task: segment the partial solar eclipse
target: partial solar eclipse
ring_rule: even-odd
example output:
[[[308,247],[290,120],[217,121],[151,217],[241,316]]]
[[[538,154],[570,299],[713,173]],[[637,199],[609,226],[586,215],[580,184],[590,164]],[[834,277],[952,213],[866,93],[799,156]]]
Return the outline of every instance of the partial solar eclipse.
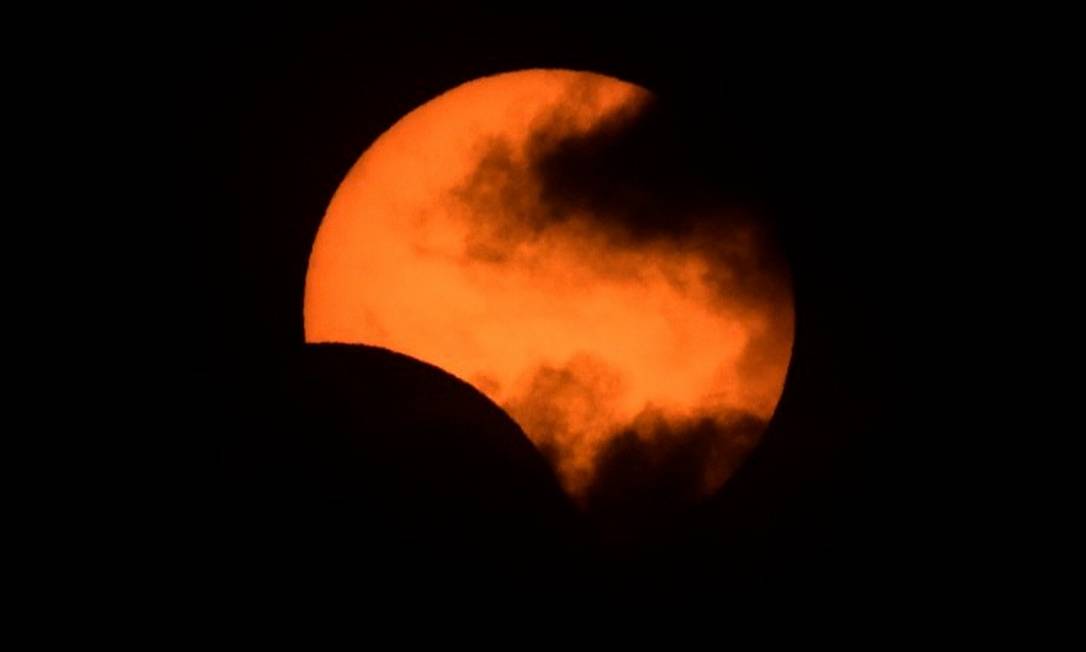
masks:
[[[505,410],[552,463],[566,493],[583,504],[600,473],[625,473],[649,479],[668,467],[655,458],[691,450],[698,460],[684,480],[696,496],[717,491],[759,440],[780,399],[792,350],[794,314],[790,277],[782,255],[757,209],[717,191],[711,174],[686,174],[685,145],[669,141],[661,101],[644,88],[599,74],[559,70],[529,70],[486,77],[458,86],[404,116],[366,150],[340,185],[321,224],[309,260],[304,307],[305,341],[353,343],[384,347],[439,366],[475,386]],[[643,451],[625,461],[622,450]]]

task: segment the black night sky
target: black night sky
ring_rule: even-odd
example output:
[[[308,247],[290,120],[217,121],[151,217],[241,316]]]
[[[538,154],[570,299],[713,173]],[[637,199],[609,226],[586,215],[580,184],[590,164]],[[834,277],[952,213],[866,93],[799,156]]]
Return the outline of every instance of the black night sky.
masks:
[[[915,118],[917,65],[911,53],[881,43],[878,35],[843,40],[777,35],[755,38],[741,29],[671,20],[636,27],[512,18],[415,25],[374,17],[301,25],[259,23],[194,46],[185,61],[186,82],[199,90],[181,100],[195,177],[212,182],[216,199],[196,208],[199,314],[191,316],[195,358],[194,407],[184,420],[199,431],[215,474],[203,521],[222,578],[273,584],[297,578],[366,578],[366,588],[399,581],[544,586],[585,594],[755,582],[878,586],[906,572],[912,519],[901,500],[903,476],[894,451],[908,447],[897,400],[906,382],[896,371],[902,352],[893,316],[899,309],[911,185],[919,154],[909,143],[922,128]],[[302,340],[302,299],[308,255],[327,203],[345,174],[372,141],[407,112],[466,80],[535,66],[601,72],[649,88],[682,114],[697,135],[697,172],[765,208],[777,227],[795,282],[797,324],[793,358],[782,400],[761,444],[719,494],[682,512],[654,516],[644,529],[614,531],[581,518],[565,501],[543,459],[505,414],[476,391],[439,370],[405,357],[363,347],[307,347]],[[621,508],[652,512],[651,487],[624,487],[649,497]]]

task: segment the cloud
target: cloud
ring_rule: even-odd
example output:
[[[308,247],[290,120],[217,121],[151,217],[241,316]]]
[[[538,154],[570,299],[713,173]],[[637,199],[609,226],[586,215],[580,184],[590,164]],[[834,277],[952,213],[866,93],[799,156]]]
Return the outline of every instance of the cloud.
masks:
[[[664,526],[707,494],[716,489],[732,474],[768,425],[765,420],[749,413],[743,413],[676,419],[646,411],[634,425],[610,437],[597,456],[591,483],[585,489],[582,505],[608,536],[630,535],[634,529],[641,530]]]
[[[785,263],[768,230],[751,209],[756,203],[751,189],[713,177],[719,157],[698,150],[696,134],[651,95],[641,95],[612,109],[585,128],[582,117],[596,99],[588,81],[577,85],[533,122],[528,136],[492,138],[483,144],[478,165],[453,192],[468,225],[465,252],[470,264],[521,271],[536,268],[541,283],[560,272],[603,286],[611,282],[637,285],[645,295],[669,292],[685,299],[712,303],[729,320],[743,324],[743,349],[734,366],[721,371],[716,399],[711,394],[678,407],[660,396],[660,404],[619,405],[631,382],[630,368],[591,350],[578,351],[566,361],[551,361],[525,373],[502,394],[501,403],[552,460],[569,490],[590,510],[611,513],[650,508],[645,502],[678,505],[719,487],[758,438],[776,400],[791,344],[791,288]],[[615,311],[635,331],[636,311]],[[734,396],[737,384],[749,391],[745,398]],[[683,313],[669,317],[683,322]]]
[[[478,166],[453,193],[470,213],[489,217],[471,222],[468,254],[476,259],[496,263],[509,263],[518,247],[540,240],[549,231],[575,231],[592,246],[631,250],[655,247],[697,256],[710,264],[705,278],[731,307],[740,302],[759,309],[791,298],[788,268],[764,215],[759,214],[758,184],[736,171],[741,167],[733,158],[739,153],[706,151],[697,132],[654,96],[644,95],[617,106],[586,129],[582,127],[583,106],[593,100],[584,82],[535,120],[521,145],[506,137],[494,137],[484,144]]]

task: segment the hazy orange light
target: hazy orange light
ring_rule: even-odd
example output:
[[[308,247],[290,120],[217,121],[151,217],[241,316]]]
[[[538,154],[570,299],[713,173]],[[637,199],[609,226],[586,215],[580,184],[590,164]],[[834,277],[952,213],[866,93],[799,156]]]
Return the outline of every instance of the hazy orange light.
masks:
[[[737,234],[700,233],[698,242],[675,238],[623,239],[585,208],[540,225],[524,218],[538,208],[539,192],[529,175],[519,176],[511,193],[507,171],[529,166],[543,126],[551,137],[587,133],[616,112],[633,111],[650,97],[646,90],[605,76],[570,71],[534,70],[487,77],[455,88],[403,117],[366,151],[341,184],[330,205],[312,249],[305,294],[306,341],[361,343],[389,348],[435,364],[475,385],[508,411],[538,446],[551,453],[566,490],[577,497],[591,481],[598,453],[615,435],[631,431],[642,437],[667,436],[658,424],[710,419],[723,425],[744,413],[768,421],[780,397],[791,352],[793,316],[790,292],[761,301],[730,299],[716,281],[729,272],[699,244],[709,237],[736,238]],[[756,439],[730,442],[728,455],[706,466],[704,490],[717,489]]]

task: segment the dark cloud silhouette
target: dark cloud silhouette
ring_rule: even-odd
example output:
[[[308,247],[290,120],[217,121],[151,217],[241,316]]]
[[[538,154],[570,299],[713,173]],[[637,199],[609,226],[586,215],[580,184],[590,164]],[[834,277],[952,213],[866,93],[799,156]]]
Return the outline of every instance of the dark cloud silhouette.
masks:
[[[591,473],[586,470],[578,476],[585,484],[574,498],[604,539],[642,539],[648,531],[664,527],[706,496],[734,472],[768,425],[766,420],[745,412],[678,418],[649,407],[631,421],[602,437],[604,443],[591,460]],[[586,460],[577,459],[585,451],[574,441],[608,420],[596,416],[607,413],[622,381],[592,359],[584,358],[563,366],[541,366],[535,373],[526,393],[504,407],[524,428],[537,434],[536,446],[556,469],[585,469]]]
[[[609,539],[639,538],[656,529],[665,527],[704,497],[706,486],[713,485],[713,479],[731,474],[766,427],[766,422],[753,415],[740,413],[725,421],[708,418],[695,418],[684,421],[669,420],[648,413],[641,418],[653,421],[648,436],[631,429],[611,438],[597,457],[595,474],[586,494],[585,507],[602,535]]]
[[[678,250],[699,252],[712,266],[709,280],[726,300],[763,308],[790,296],[791,288],[786,264],[763,208],[764,184],[745,147],[737,141],[733,150],[720,150],[718,140],[711,147],[695,125],[653,95],[618,107],[587,131],[577,130],[573,106],[591,96],[585,90],[575,90],[534,124],[522,157],[513,145],[500,137],[489,142],[476,170],[454,193],[472,212],[489,216],[472,223],[468,254],[477,260],[504,264],[517,244],[538,238],[547,229],[576,219],[587,220],[591,229],[617,249],[663,242]]]

